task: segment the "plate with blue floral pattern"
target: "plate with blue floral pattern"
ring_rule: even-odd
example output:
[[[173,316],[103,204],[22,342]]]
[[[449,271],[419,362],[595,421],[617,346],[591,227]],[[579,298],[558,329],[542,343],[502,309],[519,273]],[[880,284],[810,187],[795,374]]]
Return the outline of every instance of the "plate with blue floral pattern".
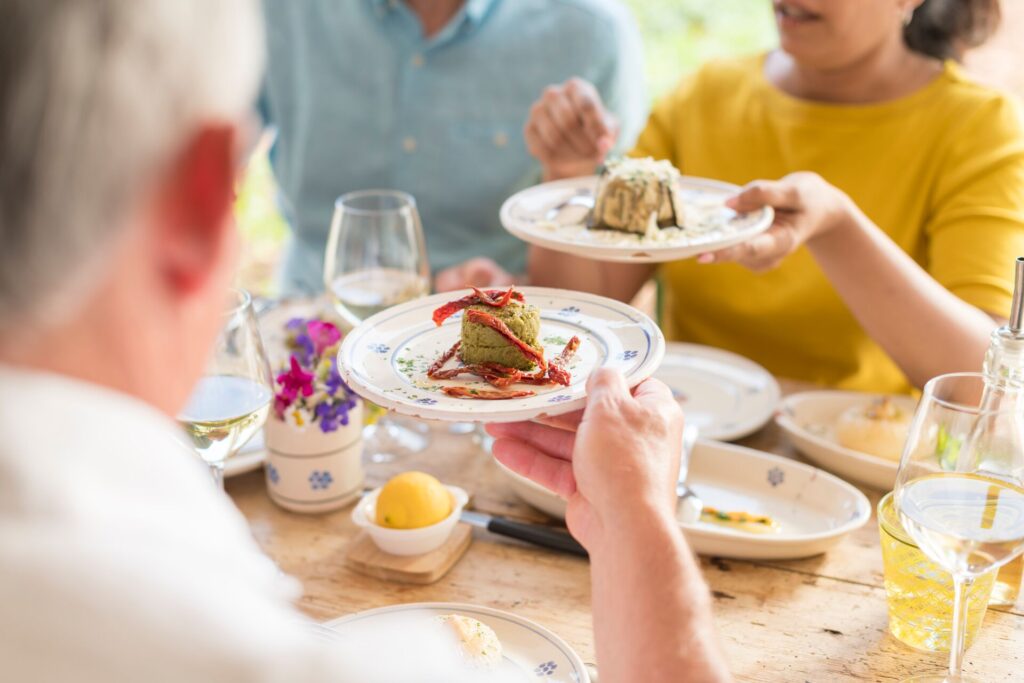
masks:
[[[487,607],[456,603],[414,603],[367,610],[326,623],[324,627],[334,632],[333,641],[344,661],[358,658],[369,665],[361,667],[355,663],[361,681],[417,680],[423,683],[461,683],[465,681],[492,683],[590,683],[590,678],[581,659],[566,642],[545,627],[517,615]],[[479,621],[494,632],[500,645],[500,656],[485,667],[467,660],[458,651],[458,640],[449,636],[446,627],[438,627],[438,617],[458,615]]]
[[[691,548],[700,555],[750,560],[783,560],[803,558],[826,552],[870,520],[872,507],[866,496],[854,486],[824,471],[792,459],[736,445],[710,440],[699,440],[695,446],[689,468],[687,483],[708,510],[740,512],[771,518],[778,525],[774,531],[756,533],[715,520],[714,515],[704,515],[696,522],[680,522]],[[566,502],[552,492],[498,463],[516,494],[525,501],[553,517],[564,519]]]
[[[403,415],[443,421],[507,422],[528,420],[580,410],[585,403],[587,378],[598,368],[607,367],[621,371],[631,387],[652,376],[665,355],[665,340],[659,328],[649,317],[625,303],[589,294],[537,287],[518,288],[527,303],[540,309],[540,339],[548,359],[557,356],[572,337],[580,337],[580,346],[567,367],[572,377],[569,385],[534,386],[517,384],[509,388],[533,391],[531,396],[499,400],[479,400],[446,395],[445,387],[460,386],[472,391],[486,391],[493,388],[473,375],[449,380],[432,380],[427,369],[460,338],[461,313],[454,314],[437,327],[431,318],[434,311],[464,293],[439,294],[401,304],[370,317],[346,336],[339,352],[339,370],[348,385],[366,399]]]

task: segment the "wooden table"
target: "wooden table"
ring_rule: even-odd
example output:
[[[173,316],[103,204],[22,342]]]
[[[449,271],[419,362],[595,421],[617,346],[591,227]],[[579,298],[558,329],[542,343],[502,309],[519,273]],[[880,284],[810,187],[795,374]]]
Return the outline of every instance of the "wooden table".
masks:
[[[826,555],[803,560],[757,562],[702,558],[702,566],[714,596],[716,625],[733,671],[739,681],[900,681],[904,676],[943,668],[946,656],[916,652],[889,636],[877,525],[874,519]],[[315,620],[326,620],[360,610],[403,602],[444,601],[475,603],[512,611],[545,625],[566,639],[588,663],[594,661],[588,565],[584,560],[524,545],[476,530],[473,544],[459,564],[439,583],[423,587],[389,584],[344,569],[345,548],[357,532],[349,517],[350,509],[323,516],[304,516],[280,510],[267,498],[261,471],[229,479],[226,488],[248,520],[259,543],[283,570],[303,581],[305,592],[298,606]],[[545,521],[544,516],[517,500],[494,462],[468,437],[450,435],[443,426],[434,430],[430,451],[395,466],[371,466],[368,483],[376,486],[401,469],[421,469],[473,492],[475,509],[533,521]],[[1024,611],[1020,609],[989,610],[982,634],[966,656],[966,671],[984,682],[1024,680]],[[773,423],[739,443],[800,460]],[[864,490],[874,504],[881,492]],[[785,382],[784,390],[800,386]]]

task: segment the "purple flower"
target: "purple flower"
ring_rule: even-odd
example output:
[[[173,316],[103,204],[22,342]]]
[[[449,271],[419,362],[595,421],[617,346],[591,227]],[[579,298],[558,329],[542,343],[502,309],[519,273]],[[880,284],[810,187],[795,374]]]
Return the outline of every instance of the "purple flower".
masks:
[[[297,317],[289,319],[285,326],[287,330],[292,331],[296,331],[302,327],[305,323],[304,319]]]
[[[345,426],[349,424],[349,411],[356,406],[354,399],[349,398],[341,401],[325,401],[317,405],[314,412],[319,421],[321,430],[326,433],[334,431],[340,426]]]
[[[297,358],[299,363],[306,368],[312,367],[315,363],[316,349],[313,341],[309,335],[305,333],[299,333],[292,340],[291,348],[294,352],[293,358]]]
[[[327,393],[332,396],[337,396],[340,390],[343,396],[350,396],[352,392],[341,377],[337,367],[337,363],[336,359],[332,359],[331,366],[324,383]]]

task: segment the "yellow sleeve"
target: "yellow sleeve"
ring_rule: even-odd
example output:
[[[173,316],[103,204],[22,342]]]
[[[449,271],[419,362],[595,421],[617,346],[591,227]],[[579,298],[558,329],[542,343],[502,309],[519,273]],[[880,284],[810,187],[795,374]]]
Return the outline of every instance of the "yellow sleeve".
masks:
[[[975,107],[953,139],[941,167],[931,200],[932,208],[925,229],[928,238],[927,269],[935,279],[963,300],[989,313],[1004,317],[1008,315],[1012,298],[1014,258],[1024,255],[1024,127],[1016,101],[1001,95],[996,95]]]

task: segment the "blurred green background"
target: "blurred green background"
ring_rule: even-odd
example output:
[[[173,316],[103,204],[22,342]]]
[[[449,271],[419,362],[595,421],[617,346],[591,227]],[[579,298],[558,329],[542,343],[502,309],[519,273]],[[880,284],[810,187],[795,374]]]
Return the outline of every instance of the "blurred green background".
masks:
[[[652,99],[673,86],[680,77],[708,59],[766,49],[775,42],[775,33],[770,0],[622,0],[633,11],[645,44],[645,74]],[[282,246],[287,236],[287,227],[275,207],[273,177],[264,151],[255,155],[240,189],[236,209],[237,219],[244,237],[240,284],[259,294],[274,296],[274,274]]]

